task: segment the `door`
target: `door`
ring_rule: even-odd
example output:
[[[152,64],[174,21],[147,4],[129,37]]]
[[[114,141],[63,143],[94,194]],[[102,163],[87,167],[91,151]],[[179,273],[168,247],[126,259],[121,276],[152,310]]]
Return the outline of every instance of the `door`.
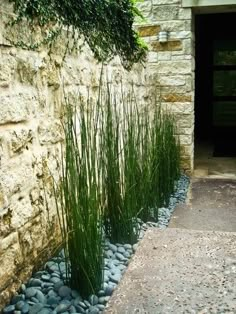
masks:
[[[214,138],[214,157],[221,157],[234,155],[236,151],[235,147],[236,123],[236,39],[215,39],[213,42],[213,86],[212,109],[212,122]]]

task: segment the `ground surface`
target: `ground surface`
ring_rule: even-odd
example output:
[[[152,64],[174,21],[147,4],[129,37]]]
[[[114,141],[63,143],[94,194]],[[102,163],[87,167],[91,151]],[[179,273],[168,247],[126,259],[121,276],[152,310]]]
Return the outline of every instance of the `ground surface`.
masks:
[[[192,179],[187,200],[185,205],[182,204],[177,206],[172,216],[169,227],[176,228],[183,228],[197,230],[208,230],[223,231],[236,232],[236,180],[224,179]]]
[[[174,213],[169,228],[162,230],[152,228],[147,231],[144,238],[140,243],[139,247],[118,287],[111,298],[104,314],[131,314],[135,313],[146,314],[166,314],[171,313],[178,314],[183,313],[202,314],[213,313],[218,314],[225,313],[236,314],[236,182],[231,180],[193,179],[187,205],[179,206]]]

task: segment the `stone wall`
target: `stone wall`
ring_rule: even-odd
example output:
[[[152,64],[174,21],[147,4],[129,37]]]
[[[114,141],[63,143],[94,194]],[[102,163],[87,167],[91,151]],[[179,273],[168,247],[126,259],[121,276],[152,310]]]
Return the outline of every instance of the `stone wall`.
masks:
[[[56,175],[59,169],[58,160],[62,139],[60,119],[64,92],[73,97],[80,93],[86,97],[89,87],[91,97],[95,97],[98,88],[101,66],[93,58],[87,47],[84,52],[68,55],[63,63],[63,40],[58,43],[49,57],[47,50],[29,51],[14,47],[7,40],[9,34],[5,23],[12,11],[6,0],[0,3],[0,308],[19,287],[21,282],[26,280],[34,269],[53,252],[59,241],[55,206],[53,206],[52,185],[47,167]],[[151,48],[145,65],[136,65],[129,74],[121,66],[119,60],[115,60],[105,68],[108,79],[118,86],[122,81],[125,88],[133,83],[138,98],[142,101],[147,101],[154,93],[158,96],[157,101],[176,115],[178,122],[178,131],[182,145],[182,165],[184,170],[190,172],[193,166],[193,69],[191,18],[191,10],[182,8],[179,0],[147,0],[139,4],[146,20],[139,29],[141,35]],[[161,45],[156,38],[161,29],[169,32],[169,41]],[[18,30],[13,30],[11,36],[21,36]]]
[[[145,16],[145,24],[140,27],[140,34],[148,43],[150,48],[146,68],[149,82],[153,82],[160,95],[160,101],[163,108],[166,108],[175,114],[178,125],[178,133],[182,147],[182,167],[186,172],[191,172],[193,168],[194,130],[194,68],[195,64],[194,59],[194,49],[193,44],[194,36],[192,24],[192,12],[190,8],[182,8],[182,0],[153,0],[151,1],[145,1],[140,4],[140,8]],[[167,31],[169,40],[165,43],[160,43],[157,37],[160,31]]]

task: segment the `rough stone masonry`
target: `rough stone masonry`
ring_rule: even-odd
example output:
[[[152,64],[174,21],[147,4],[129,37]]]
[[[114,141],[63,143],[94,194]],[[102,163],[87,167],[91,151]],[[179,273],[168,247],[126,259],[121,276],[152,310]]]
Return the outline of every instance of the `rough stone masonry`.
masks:
[[[86,98],[89,87],[90,97],[95,98],[98,89],[101,66],[93,58],[88,48],[84,47],[84,51],[67,55],[63,63],[63,48],[65,44],[63,38],[57,42],[50,57],[46,48],[42,47],[36,51],[26,50],[14,47],[8,39],[27,39],[30,35],[28,30],[13,28],[9,29],[7,23],[13,12],[12,8],[7,0],[2,0],[0,6],[0,266],[0,308],[29,276],[34,268],[51,255],[59,242],[55,205],[53,205],[52,186],[48,170],[55,174],[59,171],[58,157],[63,138],[60,120],[65,92],[73,101],[79,94]],[[119,60],[115,59],[105,67],[107,79],[117,86],[122,82],[127,90],[133,83],[137,98],[141,101],[147,101],[154,93],[158,96],[157,100],[162,106],[175,114],[178,124],[178,133],[182,147],[182,167],[186,172],[191,172],[193,165],[193,56],[191,22],[191,10],[182,8],[180,0],[147,0],[139,4],[146,21],[138,27],[140,34],[150,47],[146,65],[135,65],[132,71],[128,73],[121,66]],[[168,31],[168,42],[160,44],[157,38],[159,31]]]

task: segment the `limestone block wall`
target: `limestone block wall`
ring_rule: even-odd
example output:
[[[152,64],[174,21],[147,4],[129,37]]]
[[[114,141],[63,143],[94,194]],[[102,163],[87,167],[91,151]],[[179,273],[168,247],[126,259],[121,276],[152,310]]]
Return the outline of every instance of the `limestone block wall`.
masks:
[[[148,81],[153,81],[160,96],[159,100],[162,106],[175,114],[178,126],[178,133],[182,147],[182,168],[189,172],[193,170],[194,128],[194,68],[195,64],[193,43],[194,39],[193,26],[193,18],[191,8],[182,8],[182,0],[154,0],[150,1],[146,0],[140,4],[140,8],[145,17],[145,22],[140,27],[140,34],[149,45],[149,51],[147,63],[147,69]],[[167,31],[169,40],[165,43],[160,43],[157,38],[160,31]]]
[[[83,51],[67,55],[64,62],[63,58],[65,42],[60,40],[49,57],[46,47],[37,51],[25,50],[13,46],[8,42],[9,31],[5,25],[13,11],[7,0],[2,0],[0,4],[0,308],[30,275],[34,268],[52,254],[59,242],[59,234],[55,207],[53,203],[52,183],[47,168],[56,176],[59,170],[58,158],[63,137],[60,120],[64,93],[75,99],[79,93],[87,97],[89,88],[91,98],[95,99],[98,89],[101,66],[93,58],[88,48]],[[189,173],[193,166],[193,75],[194,67],[192,47],[191,10],[182,8],[180,0],[146,0],[139,5],[145,17],[145,22],[138,26],[140,34],[150,47],[146,63],[142,65],[135,65],[131,72],[125,72],[117,58],[105,66],[106,78],[119,88],[121,81],[125,91],[133,84],[137,98],[147,102],[155,93],[157,102],[175,114],[178,124],[178,132],[182,146],[182,168]],[[168,31],[168,42],[160,44],[157,39],[158,33],[163,30]],[[17,39],[23,35],[17,28],[10,33]]]

